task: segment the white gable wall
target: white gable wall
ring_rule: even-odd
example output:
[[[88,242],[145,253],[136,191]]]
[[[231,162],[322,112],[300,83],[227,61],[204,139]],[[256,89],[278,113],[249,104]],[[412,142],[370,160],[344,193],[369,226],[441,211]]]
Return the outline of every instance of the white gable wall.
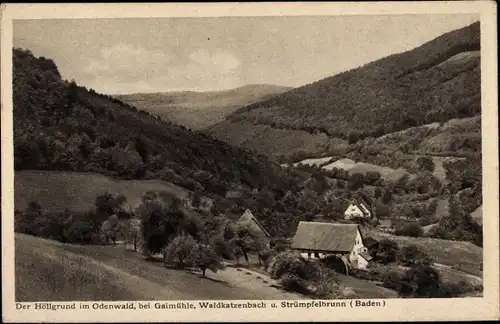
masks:
[[[351,264],[356,265],[357,260],[358,262],[359,254],[360,252],[367,251],[367,249],[364,245],[362,241],[362,236],[358,229],[357,233],[353,248],[349,256],[349,261],[350,259]]]
[[[366,216],[365,215],[361,209],[355,204],[350,204],[348,208],[346,210],[344,214],[344,218],[346,219],[350,219],[356,217],[364,217],[368,218],[371,216],[369,212],[368,212]]]
[[[359,255],[357,262],[357,268],[360,269],[366,270],[368,266],[369,262],[364,258],[360,256]]]

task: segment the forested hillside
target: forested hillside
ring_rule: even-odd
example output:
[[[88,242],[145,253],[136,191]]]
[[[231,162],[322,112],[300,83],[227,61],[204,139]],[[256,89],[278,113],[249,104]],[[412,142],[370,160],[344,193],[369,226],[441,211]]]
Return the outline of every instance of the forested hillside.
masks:
[[[252,140],[255,136],[262,133],[261,125],[274,129],[285,130],[295,137],[298,131],[305,131],[311,133],[313,138],[301,137],[313,147],[305,153],[327,152],[331,147],[327,141],[318,142],[316,138],[321,134],[333,138],[341,138],[351,143],[367,137],[376,137],[413,127],[436,122],[445,122],[451,119],[478,116],[481,111],[480,72],[480,26],[478,22],[464,28],[450,32],[407,52],[392,55],[357,68],[292,90],[275,97],[243,107],[228,117],[227,120],[212,127],[210,133],[229,142],[252,148],[263,154],[283,156],[293,151],[298,152],[304,145],[283,145],[281,150],[272,152],[266,143],[280,140],[275,136],[285,136],[275,131],[267,130],[266,134],[274,140]],[[239,133],[235,130],[245,128],[245,132]],[[250,130],[254,124],[254,132]]]
[[[202,195],[216,201],[212,214],[222,214],[236,218],[248,207],[273,236],[292,236],[299,221],[320,218],[339,221],[351,198],[360,197],[369,200],[379,218],[404,215],[417,221],[422,226],[437,224],[434,236],[468,240],[482,245],[480,229],[472,223],[469,214],[481,205],[481,184],[480,141],[451,142],[447,149],[458,151],[466,146],[470,149],[471,157],[447,162],[437,167],[428,156],[407,160],[408,154],[420,149],[440,147],[433,141],[414,141],[415,137],[438,137],[444,132],[462,135],[466,129],[476,135],[480,118],[463,118],[456,122],[451,121],[429,131],[427,126],[376,139],[368,138],[347,145],[341,140],[327,141],[334,159],[349,158],[397,168],[414,169],[415,178],[403,177],[395,181],[383,178],[379,172],[356,173],[352,174],[336,168],[329,170],[317,168],[284,168],[262,155],[229,145],[200,132],[191,131],[163,120],[159,116],[140,110],[115,98],[97,93],[93,90],[62,80],[55,63],[50,59],[34,57],[28,50],[13,49],[14,132],[15,170],[31,170],[92,172],[119,179],[153,179],[173,183],[194,194],[193,201],[199,201]],[[438,201],[449,200],[450,209],[457,212],[450,218],[442,218],[435,212]],[[44,205],[34,201],[28,203],[27,215],[44,216]],[[438,179],[434,169],[445,173],[446,182]],[[64,212],[64,219],[71,219],[69,210]],[[295,144],[307,147],[298,137]],[[399,146],[404,142],[405,148]]]
[[[35,58],[29,50],[13,49],[13,80],[15,170],[46,170],[92,172],[123,179],[158,179],[174,183],[198,194],[216,198],[220,202],[219,209],[232,207],[224,198],[227,192],[236,188],[247,191],[254,191],[253,198],[259,199],[261,191],[266,198],[266,202],[259,205],[259,209],[265,209],[280,201],[286,191],[298,185],[301,180],[272,163],[266,158],[226,144],[201,133],[190,131],[162,120],[157,116],[139,110],[116,99],[79,86],[75,83],[62,80],[55,63],[43,57]],[[278,218],[264,220],[272,232],[283,234],[294,224],[295,211],[283,205],[283,214]],[[236,208],[237,213],[250,205],[251,201],[242,201]]]

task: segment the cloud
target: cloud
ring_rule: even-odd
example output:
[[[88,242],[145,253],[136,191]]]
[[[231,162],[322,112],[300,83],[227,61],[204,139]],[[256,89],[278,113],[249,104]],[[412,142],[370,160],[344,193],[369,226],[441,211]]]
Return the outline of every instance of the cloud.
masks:
[[[211,65],[218,68],[222,70],[229,71],[235,69],[240,65],[240,61],[236,57],[230,53],[225,51],[219,51],[211,54],[206,50],[201,49],[193,52],[189,56],[192,61],[207,67]]]
[[[145,74],[158,71],[158,67],[166,66],[172,59],[167,53],[157,50],[150,50],[137,45],[125,44],[117,44],[112,46],[102,48],[98,57],[90,61],[84,68],[85,73],[93,75],[114,75],[119,76],[124,73],[127,76],[132,77],[136,74]]]
[[[157,50],[149,50],[137,45],[123,44],[119,44],[103,48],[100,52],[98,57],[88,62],[84,69],[85,73],[93,80],[87,85],[104,93],[161,92],[175,90],[196,90],[201,91],[233,88],[242,85],[240,60],[231,53],[224,50],[218,50],[196,49],[184,55],[170,55]]]

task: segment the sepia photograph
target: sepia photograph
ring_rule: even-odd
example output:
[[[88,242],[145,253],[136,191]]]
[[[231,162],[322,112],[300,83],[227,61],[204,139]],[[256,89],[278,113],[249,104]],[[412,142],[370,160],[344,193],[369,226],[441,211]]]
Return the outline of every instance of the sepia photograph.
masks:
[[[263,301],[276,301],[280,308],[321,307],[325,308],[384,307],[393,300],[468,299],[470,304],[485,297],[485,258],[498,262],[498,245],[487,248],[485,228],[498,228],[498,210],[485,207],[485,188],[494,189],[493,196],[498,198],[498,134],[485,134],[485,100],[498,93],[484,93],[484,43],[482,14],[472,12],[442,13],[299,15],[228,15],[144,17],[64,17],[11,19],[12,44],[7,49],[2,39],[2,179],[7,139],[11,148],[12,183],[2,183],[2,219],[11,214],[12,294],[17,311],[59,311],[86,307],[61,302],[90,302],[90,310],[136,310],[135,301],[149,301],[149,308],[166,312],[170,310],[241,308],[246,311],[269,307]],[[489,179],[485,174],[485,137],[492,137],[490,164]],[[12,99],[8,125],[5,113],[7,95]],[[6,59],[12,78],[4,78]],[[5,199],[6,185],[12,185],[10,198]]]

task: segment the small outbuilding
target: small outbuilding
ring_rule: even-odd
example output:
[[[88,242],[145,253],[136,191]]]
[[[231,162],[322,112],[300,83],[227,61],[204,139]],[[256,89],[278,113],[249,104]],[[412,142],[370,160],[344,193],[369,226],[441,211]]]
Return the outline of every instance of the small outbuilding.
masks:
[[[271,236],[258,220],[255,217],[249,209],[247,209],[242,215],[237,223],[238,225],[246,227],[250,232],[251,230],[251,234],[259,237],[263,239],[269,240]]]

